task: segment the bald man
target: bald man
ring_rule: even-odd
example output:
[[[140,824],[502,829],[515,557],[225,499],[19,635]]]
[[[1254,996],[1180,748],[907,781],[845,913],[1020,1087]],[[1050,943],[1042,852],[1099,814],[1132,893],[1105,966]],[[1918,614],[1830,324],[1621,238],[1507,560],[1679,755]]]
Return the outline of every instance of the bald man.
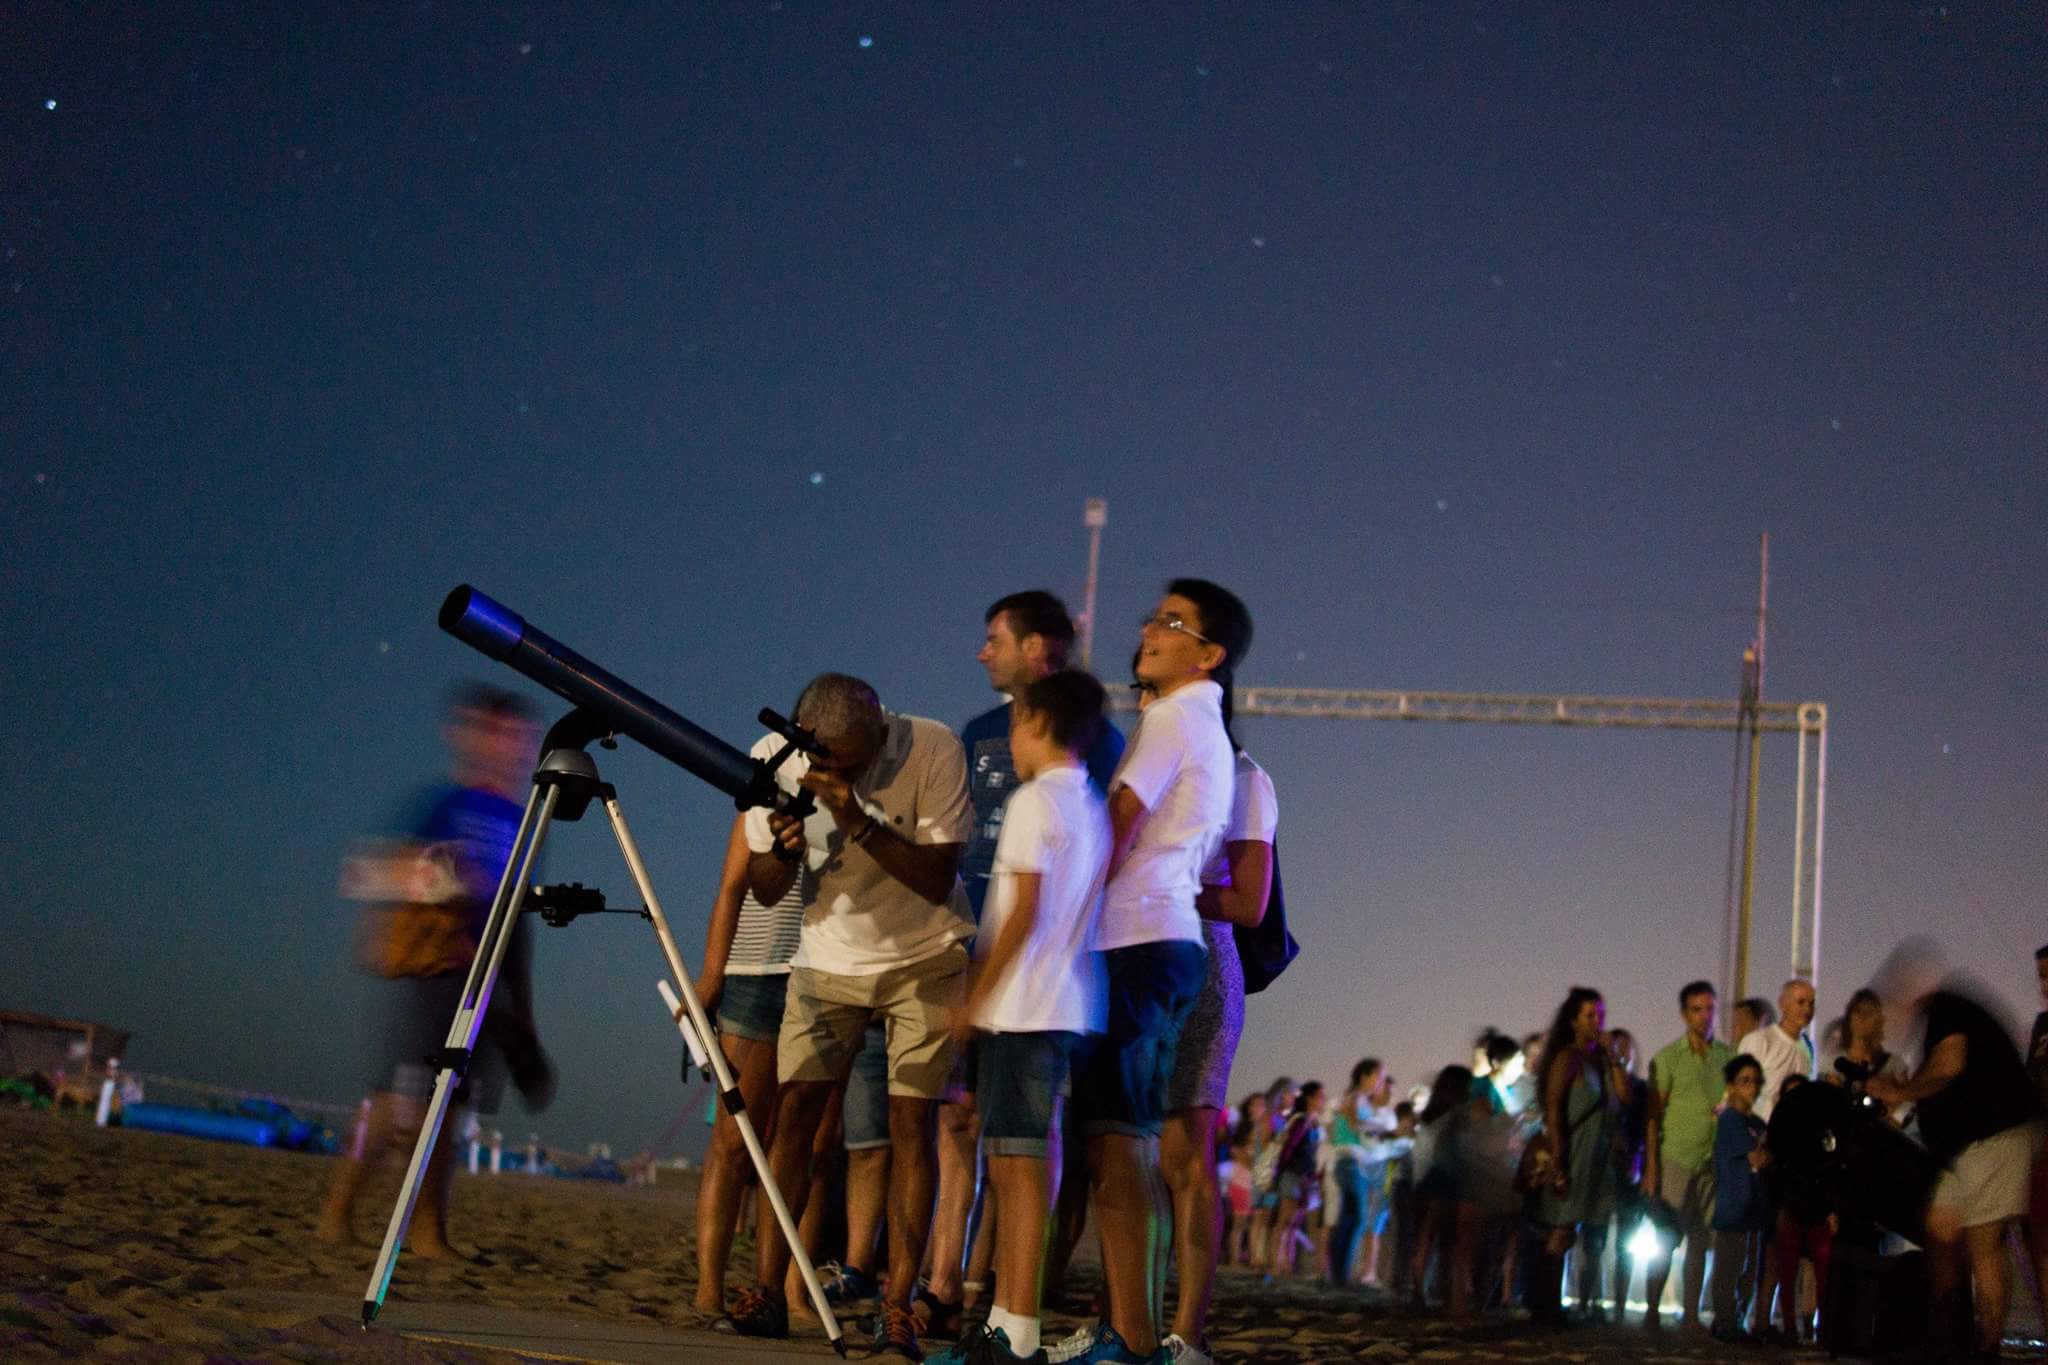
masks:
[[[1800,977],[1786,981],[1778,998],[1778,1021],[1757,1029],[1738,1040],[1737,1051],[1756,1057],[1764,1070],[1763,1086],[1755,1106],[1755,1113],[1768,1122],[1786,1077],[1795,1075],[1814,1080],[1815,1066],[1812,1045],[1805,1035],[1815,1013],[1816,997],[1813,985]]]

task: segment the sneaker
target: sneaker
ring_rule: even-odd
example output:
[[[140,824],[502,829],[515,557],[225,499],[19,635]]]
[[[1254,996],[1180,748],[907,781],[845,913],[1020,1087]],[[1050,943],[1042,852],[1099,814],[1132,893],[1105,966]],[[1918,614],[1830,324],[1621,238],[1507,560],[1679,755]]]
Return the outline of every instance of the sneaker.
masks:
[[[977,1326],[965,1332],[959,1340],[940,1355],[927,1357],[927,1365],[1049,1365],[1047,1351],[1042,1348],[1027,1356],[1014,1353],[1004,1328],[989,1329],[985,1326]]]
[[[829,1262],[817,1268],[827,1301],[836,1308],[874,1299],[880,1290],[877,1279],[867,1271],[835,1262]]]
[[[872,1329],[876,1356],[891,1356],[920,1363],[925,1359],[919,1340],[917,1321],[908,1310],[892,1304],[885,1304],[877,1315]]]
[[[737,1292],[731,1309],[723,1320],[728,1330],[742,1336],[785,1339],[789,1336],[788,1312],[785,1304],[757,1287],[747,1287]]]
[[[1092,1351],[1101,1333],[1107,1329],[1106,1324],[1083,1326],[1057,1343],[1046,1349],[1047,1358],[1051,1365],[1082,1360]]]
[[[1168,1334],[1162,1341],[1161,1345],[1172,1365],[1214,1365],[1212,1356],[1203,1348],[1188,1342],[1176,1334]]]
[[[1084,1354],[1069,1358],[1076,1362],[1084,1362],[1088,1365],[1172,1365],[1173,1357],[1164,1347],[1148,1356],[1134,1353],[1108,1323],[1101,1323],[1098,1328],[1094,1341]]]

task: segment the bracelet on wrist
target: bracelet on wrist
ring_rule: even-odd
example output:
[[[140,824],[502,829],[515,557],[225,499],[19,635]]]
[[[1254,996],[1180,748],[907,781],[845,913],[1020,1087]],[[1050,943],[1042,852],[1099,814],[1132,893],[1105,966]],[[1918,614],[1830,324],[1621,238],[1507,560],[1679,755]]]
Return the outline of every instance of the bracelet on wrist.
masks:
[[[879,821],[871,813],[867,813],[865,823],[857,832],[850,836],[849,841],[857,846],[865,846],[875,833],[879,825]]]

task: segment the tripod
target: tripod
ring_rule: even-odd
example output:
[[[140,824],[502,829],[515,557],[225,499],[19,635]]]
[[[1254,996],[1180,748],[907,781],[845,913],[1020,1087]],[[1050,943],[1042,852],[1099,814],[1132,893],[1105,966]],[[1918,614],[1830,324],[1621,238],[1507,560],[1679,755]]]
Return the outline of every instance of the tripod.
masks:
[[[429,1059],[438,1071],[431,1098],[362,1306],[362,1324],[367,1330],[381,1307],[432,1156],[457,1089],[470,1064],[504,957],[525,899],[541,844],[553,820],[578,821],[593,799],[601,800],[692,1024],[704,1040],[720,1098],[735,1123],[828,1338],[842,1358],[846,1352],[843,1335],[787,1205],[773,1179],[768,1160],[729,1065],[715,1037],[610,784],[603,782],[584,745],[610,734],[605,722],[580,710],[566,716],[549,732],[528,800],[443,1047]],[[769,766],[771,770],[792,751],[787,748]]]

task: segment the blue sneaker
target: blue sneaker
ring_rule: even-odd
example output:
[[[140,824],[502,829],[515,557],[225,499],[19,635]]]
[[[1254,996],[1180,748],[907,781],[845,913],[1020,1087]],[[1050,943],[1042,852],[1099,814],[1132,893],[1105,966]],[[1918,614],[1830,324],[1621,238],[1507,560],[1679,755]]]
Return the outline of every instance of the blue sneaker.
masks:
[[[1048,1361],[1068,1361],[1080,1365],[1172,1365],[1172,1356],[1164,1347],[1150,1355],[1141,1355],[1132,1351],[1108,1323],[1104,1322],[1075,1334],[1047,1353]],[[1075,1354],[1061,1354],[1072,1349]]]
[[[828,1262],[818,1268],[827,1301],[837,1309],[856,1305],[875,1299],[879,1293],[879,1283],[873,1275],[856,1267]]]

